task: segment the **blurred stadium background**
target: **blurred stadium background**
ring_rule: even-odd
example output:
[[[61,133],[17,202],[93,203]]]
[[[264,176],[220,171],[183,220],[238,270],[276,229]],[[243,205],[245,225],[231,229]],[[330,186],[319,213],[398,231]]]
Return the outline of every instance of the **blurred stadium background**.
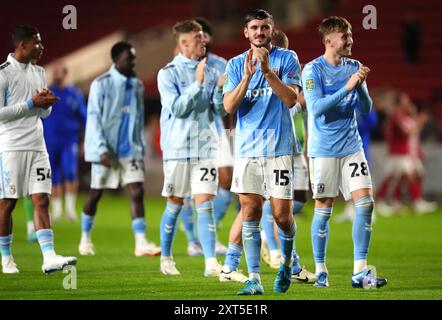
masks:
[[[321,54],[323,49],[317,34],[317,26],[321,19],[328,15],[342,15],[352,23],[355,43],[353,50],[354,57],[370,67],[372,71],[368,81],[380,122],[372,135],[375,142],[372,147],[372,172],[374,180],[378,185],[383,175],[386,151],[384,143],[383,126],[386,116],[393,106],[393,92],[406,92],[419,109],[429,111],[430,119],[421,134],[427,156],[425,166],[427,171],[424,186],[425,195],[433,199],[441,198],[442,164],[442,38],[442,2],[435,0],[416,1],[412,0],[371,1],[357,0],[241,0],[230,0],[216,1],[194,0],[143,1],[139,0],[117,1],[65,1],[47,0],[43,2],[29,1],[3,3],[0,15],[0,56],[5,58],[11,50],[10,35],[15,26],[21,24],[32,24],[39,28],[45,48],[43,58],[39,63],[46,67],[49,84],[53,62],[63,58],[69,70],[68,79],[82,89],[86,97],[93,78],[107,69],[111,62],[109,52],[112,45],[120,39],[126,39],[133,43],[137,50],[137,74],[144,81],[146,89],[146,136],[149,145],[146,194],[159,195],[162,184],[158,118],[161,109],[156,82],[157,71],[173,58],[174,40],[170,28],[176,21],[203,15],[214,24],[214,52],[228,59],[245,50],[248,44],[242,33],[242,20],[245,13],[252,8],[261,7],[268,9],[275,17],[276,27],[285,31],[290,40],[290,49],[296,50],[302,64]],[[365,15],[362,11],[366,4],[374,5],[377,10],[377,29],[365,30],[361,24]],[[65,5],[74,5],[77,11],[77,30],[64,30],[62,23],[65,16],[62,12]],[[88,165],[81,163],[81,186],[87,189],[89,173]]]

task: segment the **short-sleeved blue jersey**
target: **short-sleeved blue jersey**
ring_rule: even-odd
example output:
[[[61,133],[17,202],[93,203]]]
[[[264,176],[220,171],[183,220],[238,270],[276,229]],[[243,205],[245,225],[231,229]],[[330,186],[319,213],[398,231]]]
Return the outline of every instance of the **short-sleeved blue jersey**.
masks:
[[[245,96],[237,110],[237,120],[235,136],[235,158],[262,157],[292,155],[294,148],[294,140],[289,110],[275,94],[262,73],[258,62],[257,69],[250,82]],[[271,70],[286,84],[292,84],[300,86],[300,66],[297,55],[294,51],[272,46],[269,57]],[[224,87],[224,94],[233,91],[238,85],[242,79],[247,51],[229,60],[226,70],[226,77]]]

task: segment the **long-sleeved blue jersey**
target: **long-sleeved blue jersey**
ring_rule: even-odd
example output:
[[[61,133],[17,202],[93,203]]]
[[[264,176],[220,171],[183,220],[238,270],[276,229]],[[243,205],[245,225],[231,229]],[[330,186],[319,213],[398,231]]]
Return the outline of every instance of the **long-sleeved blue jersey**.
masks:
[[[161,98],[162,109],[160,121],[161,133],[161,146],[163,153],[163,160],[206,159],[215,159],[218,146],[218,135],[214,120],[213,111],[221,115],[225,114],[221,92],[217,88],[217,83],[220,73],[206,64],[204,84],[198,84],[195,75],[198,61],[190,60],[179,53],[172,61],[158,72],[158,87]]]
[[[362,113],[367,113],[371,110],[372,104],[365,81],[360,87],[348,92],[345,85],[352,74],[360,68],[360,62],[347,58],[343,58],[339,66],[332,66],[322,56],[306,64],[302,73],[303,88],[308,112],[308,157],[343,157],[356,152],[362,149],[362,143],[357,128],[355,109],[359,108]]]

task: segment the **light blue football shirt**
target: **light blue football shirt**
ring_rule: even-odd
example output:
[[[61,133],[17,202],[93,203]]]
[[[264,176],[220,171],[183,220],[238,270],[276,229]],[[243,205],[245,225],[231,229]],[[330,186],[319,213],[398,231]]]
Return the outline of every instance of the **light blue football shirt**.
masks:
[[[257,69],[250,82],[245,96],[237,110],[237,120],[235,136],[235,158],[266,157],[275,156],[292,155],[294,148],[294,140],[290,113],[288,108],[275,94],[262,73],[258,62]],[[286,84],[293,84],[301,86],[300,77],[300,66],[297,55],[294,51],[272,46],[269,57],[271,70]],[[226,70],[226,77],[223,90],[224,94],[233,91],[239,84],[243,75],[247,51],[229,60]]]
[[[355,107],[367,112],[372,107],[365,81],[360,89],[354,89],[348,93],[345,85],[352,74],[360,68],[360,61],[342,57],[341,65],[335,67],[330,64],[321,56],[305,65],[302,74],[302,81],[308,114],[308,157],[343,157],[357,152],[362,149],[362,142],[358,131],[355,111]]]
[[[160,121],[161,137],[160,142],[164,160],[211,159],[216,157],[218,149],[219,138],[214,119],[214,113],[225,115],[223,104],[222,93],[218,91],[217,84],[219,73],[213,68],[206,66],[203,85],[196,82],[195,72],[199,61],[190,60],[180,53],[158,73],[158,86],[162,107]]]

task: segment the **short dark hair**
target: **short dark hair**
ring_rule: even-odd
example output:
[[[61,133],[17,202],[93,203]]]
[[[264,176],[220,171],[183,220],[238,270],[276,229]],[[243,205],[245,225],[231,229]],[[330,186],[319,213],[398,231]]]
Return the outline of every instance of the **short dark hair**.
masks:
[[[272,37],[272,44],[279,47],[288,49],[289,44],[289,40],[286,34],[281,30],[275,30]]]
[[[197,22],[194,20],[184,20],[186,21],[181,21],[176,23],[173,27],[173,32],[176,38],[177,39],[178,39],[179,35],[188,33],[201,31],[203,30],[201,25]]]
[[[202,17],[198,17],[194,19],[196,20],[195,21],[201,25],[202,27],[203,32],[208,34],[211,36],[213,36],[213,28],[211,24],[206,18]]]
[[[113,61],[115,62],[121,54],[127,50],[129,50],[134,47],[129,43],[125,41],[120,41],[113,46],[111,50],[111,56]]]
[[[22,41],[26,41],[30,39],[35,35],[39,33],[38,29],[36,27],[29,25],[21,25],[17,27],[16,27],[12,34],[12,42],[15,49],[21,40]]]
[[[245,27],[251,21],[256,19],[258,20],[271,19],[273,22],[273,16],[267,11],[263,9],[255,9],[246,15],[246,16],[244,20]]]
[[[352,28],[350,23],[345,18],[336,16],[330,16],[330,17],[323,19],[319,26],[318,30],[322,40],[323,40],[325,36],[331,33],[336,32],[340,32],[345,33]]]

